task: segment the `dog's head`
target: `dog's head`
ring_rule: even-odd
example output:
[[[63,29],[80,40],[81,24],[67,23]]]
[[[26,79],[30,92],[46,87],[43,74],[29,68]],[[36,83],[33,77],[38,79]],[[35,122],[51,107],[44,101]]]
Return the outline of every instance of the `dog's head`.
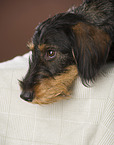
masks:
[[[32,56],[29,61],[29,69],[24,79],[20,83],[22,90],[21,98],[27,101],[40,104],[46,104],[55,102],[59,100],[68,98],[71,94],[73,84],[78,75],[81,77],[83,84],[87,84],[89,80],[94,80],[95,76],[101,67],[106,61],[110,45],[110,39],[109,35],[102,30],[93,25],[87,23],[81,15],[79,15],[68,13],[61,13],[47,20],[42,23],[37,27],[32,41],[29,46],[32,51]]]

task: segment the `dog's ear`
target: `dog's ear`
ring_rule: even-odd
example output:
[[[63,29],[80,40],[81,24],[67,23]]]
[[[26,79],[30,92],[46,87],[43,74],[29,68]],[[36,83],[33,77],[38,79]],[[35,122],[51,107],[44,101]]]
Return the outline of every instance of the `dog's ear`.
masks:
[[[110,46],[110,42],[111,43],[109,35],[107,34],[102,30],[92,25],[87,24],[82,22],[79,23],[72,27],[73,31],[73,32],[75,35],[75,48],[73,48],[74,54],[77,61],[77,65],[80,77],[82,78],[82,81],[87,83],[89,80],[93,80],[94,79],[96,74],[99,70],[103,64],[105,64],[108,54]]]

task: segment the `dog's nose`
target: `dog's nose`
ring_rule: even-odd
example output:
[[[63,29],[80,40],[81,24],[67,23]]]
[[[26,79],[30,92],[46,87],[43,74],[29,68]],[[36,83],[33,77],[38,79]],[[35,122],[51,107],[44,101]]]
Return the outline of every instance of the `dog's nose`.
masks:
[[[32,101],[34,97],[33,92],[31,91],[25,91],[27,92],[22,92],[20,96],[20,97],[26,101],[31,102],[32,102]]]

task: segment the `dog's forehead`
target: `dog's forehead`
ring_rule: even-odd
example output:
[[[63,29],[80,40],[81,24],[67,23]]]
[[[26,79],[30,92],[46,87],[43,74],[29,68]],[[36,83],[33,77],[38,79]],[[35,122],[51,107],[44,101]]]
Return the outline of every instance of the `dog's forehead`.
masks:
[[[63,40],[68,39],[65,34],[63,30],[61,29],[57,30],[56,28],[48,28],[50,29],[46,28],[45,31],[41,32],[43,33],[39,35],[37,32],[38,41],[39,39],[38,44],[42,44],[55,45],[62,43],[63,43]]]
[[[59,29],[61,30],[56,30],[56,28],[51,29],[51,28],[47,30],[46,29],[44,33],[43,31],[42,37],[41,34],[37,33],[36,34],[34,38],[35,38],[34,44],[30,45],[32,49],[34,45],[35,46],[41,51],[42,51],[46,50],[50,48],[51,50],[51,48],[60,50],[62,49],[66,49],[67,51],[68,47],[69,49],[71,45],[70,43],[72,42],[70,42],[68,37],[63,30]]]

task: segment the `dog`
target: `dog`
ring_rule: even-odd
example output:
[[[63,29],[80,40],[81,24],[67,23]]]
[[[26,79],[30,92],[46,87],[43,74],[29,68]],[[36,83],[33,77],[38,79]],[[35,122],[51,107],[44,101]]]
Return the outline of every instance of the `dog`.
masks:
[[[59,13],[43,22],[38,25],[34,34],[32,40],[28,45],[28,46],[32,52],[32,56],[29,59],[29,68],[27,73],[25,77],[20,82],[20,86],[22,90],[20,97],[26,101],[31,102],[37,104],[49,104],[63,99],[67,99],[71,97],[74,83],[77,77],[81,77],[82,83],[86,86],[88,86],[89,82],[94,82],[96,77],[104,64],[109,61],[114,59],[113,45],[114,43],[114,4],[113,0],[86,0],[83,4],[76,8],[75,6],[74,6],[64,13]]]

